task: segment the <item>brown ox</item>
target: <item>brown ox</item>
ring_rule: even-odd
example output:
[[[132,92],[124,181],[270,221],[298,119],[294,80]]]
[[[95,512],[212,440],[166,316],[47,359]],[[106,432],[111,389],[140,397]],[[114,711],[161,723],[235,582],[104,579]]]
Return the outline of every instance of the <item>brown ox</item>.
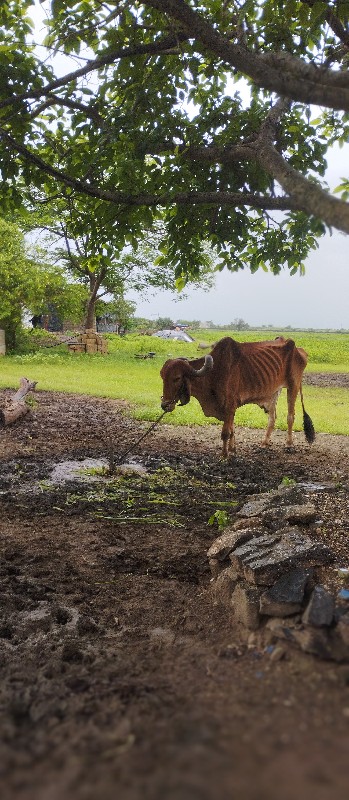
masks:
[[[263,446],[268,446],[275,425],[277,400],[283,387],[287,388],[288,413],[287,418],[287,445],[292,445],[292,432],[296,399],[299,391],[303,410],[303,426],[307,441],[312,442],[316,436],[312,422],[304,407],[302,388],[302,377],[307,361],[307,353],[301,348],[297,348],[293,340],[279,337],[273,341],[239,343],[229,337],[225,337],[214,346],[211,355],[189,361],[185,359],[172,359],[165,362],[160,373],[163,380],[163,396],[161,400],[162,409],[169,412],[173,411],[177,403],[184,405],[188,403],[192,394],[198,400],[205,415],[214,417],[223,421],[221,437],[223,441],[223,456],[228,457],[228,451],[235,451],[234,418],[236,409],[248,403],[257,404],[268,413],[268,423]]]

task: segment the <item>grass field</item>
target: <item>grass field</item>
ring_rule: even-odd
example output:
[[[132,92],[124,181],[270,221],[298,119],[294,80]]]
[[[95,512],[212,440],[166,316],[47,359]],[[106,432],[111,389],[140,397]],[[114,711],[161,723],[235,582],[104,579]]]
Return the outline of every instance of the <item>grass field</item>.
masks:
[[[64,348],[41,348],[35,353],[19,356],[7,356],[0,359],[0,387],[18,387],[19,378],[23,376],[38,382],[37,390],[50,390],[123,399],[131,404],[131,413],[138,419],[155,420],[161,412],[160,399],[162,388],[159,372],[166,358],[182,356],[195,359],[206,351],[198,351],[198,342],[212,344],[224,335],[230,335],[240,341],[249,341],[275,338],[275,331],[226,332],[211,330],[192,332],[195,343],[184,343],[144,336],[130,335],[123,337],[109,335],[109,356],[91,355],[74,355],[66,352]],[[304,393],[306,410],[310,415],[318,432],[349,435],[349,402],[348,390],[305,386]],[[349,372],[349,334],[306,332],[291,333],[297,345],[304,347],[309,356],[307,371],[336,372]],[[166,422],[175,425],[220,423],[204,416],[198,403],[194,398],[187,406],[178,408],[166,417]],[[266,427],[266,414],[256,406],[248,405],[238,410],[236,417],[236,424],[260,429]],[[277,428],[286,428],[286,394],[284,390],[278,404]],[[297,400],[295,430],[302,430],[301,405]],[[151,359],[135,359],[136,354],[144,354],[152,351],[157,354]],[[279,331],[287,337],[290,333]]]

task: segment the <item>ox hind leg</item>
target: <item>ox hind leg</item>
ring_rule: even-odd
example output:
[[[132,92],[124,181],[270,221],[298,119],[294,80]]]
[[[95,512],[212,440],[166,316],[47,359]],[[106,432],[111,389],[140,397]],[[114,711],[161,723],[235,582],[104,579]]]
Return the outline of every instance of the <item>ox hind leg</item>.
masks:
[[[287,402],[288,406],[287,421],[287,446],[292,446],[293,442],[292,436],[293,432],[293,427],[295,415],[295,404],[299,389],[297,385],[294,384],[287,388]]]
[[[227,458],[230,453],[235,453],[236,451],[235,433],[234,424],[234,418],[236,409],[234,408],[229,414],[225,420],[222,429],[221,436],[223,444],[222,453],[223,458]]]
[[[273,431],[275,427],[276,416],[276,406],[281,390],[276,391],[267,406],[265,405],[261,406],[268,414],[268,423],[266,431],[265,436],[262,442],[262,446],[266,447],[270,445],[270,439]]]

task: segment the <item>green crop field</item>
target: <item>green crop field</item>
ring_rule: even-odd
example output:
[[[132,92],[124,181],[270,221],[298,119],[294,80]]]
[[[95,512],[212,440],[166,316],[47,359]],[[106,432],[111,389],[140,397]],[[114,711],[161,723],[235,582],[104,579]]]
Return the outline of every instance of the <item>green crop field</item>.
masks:
[[[40,390],[58,391],[122,399],[129,403],[130,413],[138,419],[155,420],[161,412],[160,403],[162,384],[159,373],[162,365],[167,358],[182,356],[197,358],[210,350],[197,350],[200,343],[210,345],[225,335],[230,335],[239,341],[249,341],[275,338],[276,332],[267,330],[242,332],[214,330],[193,331],[194,343],[177,342],[148,336],[130,335],[123,337],[108,334],[109,352],[108,356],[94,355],[75,355],[67,352],[65,347],[39,348],[36,352],[25,355],[0,357],[0,387],[17,388],[21,376],[37,381],[38,399]],[[305,408],[312,418],[317,432],[349,435],[349,390],[337,388],[323,388],[304,386]],[[349,372],[349,333],[291,332],[293,339],[309,353],[308,372]],[[165,418],[167,423],[178,425],[221,424],[204,416],[196,400],[192,399],[188,406],[179,407]],[[249,405],[237,410],[236,424],[258,428],[265,428],[267,415],[255,405]],[[282,392],[278,405],[277,428],[286,428],[286,393]],[[301,406],[298,399],[296,406],[295,430],[302,430]],[[136,355],[145,354],[152,351],[156,354],[152,359],[138,359]],[[279,335],[290,336],[289,332],[279,330]]]

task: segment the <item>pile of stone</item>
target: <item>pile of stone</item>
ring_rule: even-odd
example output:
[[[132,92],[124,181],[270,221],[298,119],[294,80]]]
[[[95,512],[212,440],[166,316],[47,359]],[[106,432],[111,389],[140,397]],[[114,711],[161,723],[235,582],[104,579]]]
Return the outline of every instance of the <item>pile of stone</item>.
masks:
[[[78,335],[76,340],[68,345],[70,350],[75,353],[85,353],[92,354],[97,353],[106,354],[108,351],[108,344],[106,339],[94,330],[88,329],[83,333]]]
[[[349,590],[343,589],[335,595],[319,582],[319,574],[324,566],[333,563],[333,553],[319,540],[319,526],[316,522],[316,510],[312,503],[302,502],[302,490],[298,487],[281,488],[249,499],[237,516],[237,522],[214,541],[207,554],[212,574],[212,590],[215,601],[229,610],[234,627],[239,627],[243,634],[259,631],[259,641],[267,645],[282,640],[323,658],[349,662]]]

